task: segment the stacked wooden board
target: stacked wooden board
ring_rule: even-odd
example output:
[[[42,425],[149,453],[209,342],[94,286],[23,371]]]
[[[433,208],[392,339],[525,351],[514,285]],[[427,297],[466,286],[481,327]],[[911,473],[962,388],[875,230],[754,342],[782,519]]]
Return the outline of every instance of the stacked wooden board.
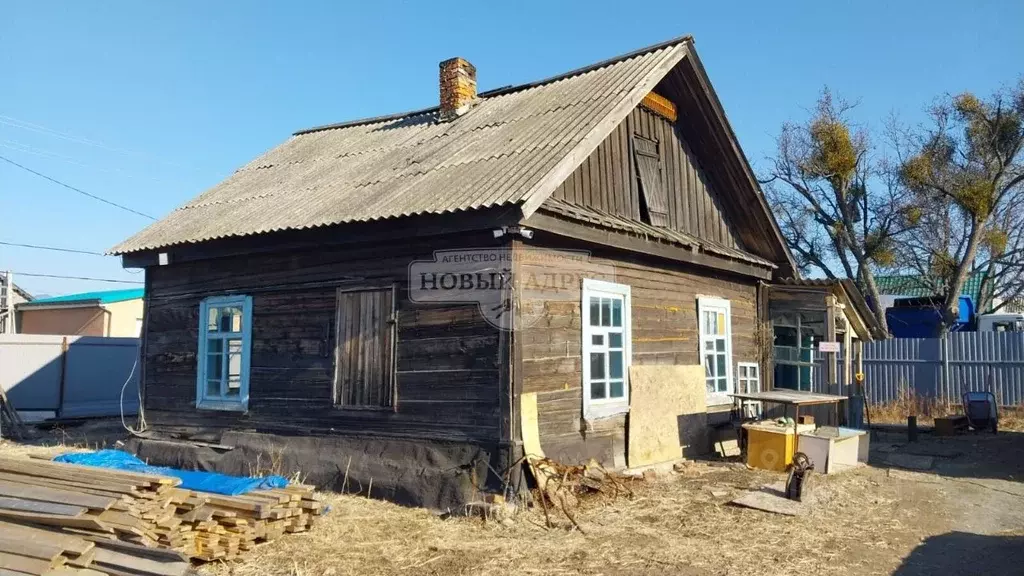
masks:
[[[260,490],[236,497],[182,489],[177,478],[32,459],[0,458],[0,574],[41,574],[104,573],[108,574],[172,576],[184,572],[190,559],[204,561],[235,558],[260,542],[274,539],[286,533],[306,531],[324,508],[310,486],[292,485],[280,489]],[[28,539],[39,544],[38,548],[23,549],[19,543]],[[8,568],[8,562],[23,568]]]

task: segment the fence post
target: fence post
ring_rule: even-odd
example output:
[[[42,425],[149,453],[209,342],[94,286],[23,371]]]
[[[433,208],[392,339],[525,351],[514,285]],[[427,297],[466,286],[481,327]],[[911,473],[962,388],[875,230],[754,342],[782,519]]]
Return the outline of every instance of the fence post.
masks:
[[[67,363],[68,341],[66,336],[62,337],[60,363],[60,376],[57,406],[55,412],[55,417],[59,419],[63,414],[65,391],[65,387],[67,367]]]

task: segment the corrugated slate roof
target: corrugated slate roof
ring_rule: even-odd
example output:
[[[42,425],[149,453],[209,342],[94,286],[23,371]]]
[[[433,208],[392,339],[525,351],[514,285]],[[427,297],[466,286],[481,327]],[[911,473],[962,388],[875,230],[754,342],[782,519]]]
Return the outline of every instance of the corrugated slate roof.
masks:
[[[332,126],[301,132],[235,172],[231,177],[112,249],[111,253],[119,254],[228,237],[422,214],[454,212],[521,203],[549,192],[545,178],[567,159],[583,160],[607,134],[594,135],[596,128],[609,131],[624,117],[685,54],[688,38],[683,38],[539,83],[484,93],[468,113],[450,122],[438,123],[436,109]]]
[[[556,198],[549,198],[541,205],[540,210],[549,212],[592,224],[600,227],[625,233],[638,237],[657,240],[698,251],[763,266],[767,268],[777,268],[772,262],[748,252],[696,237],[680,231],[650,225],[605,212],[595,208],[576,205]]]
[[[102,304],[113,303],[136,299],[143,298],[144,294],[144,288],[138,288],[136,289],[130,289],[103,291],[98,291],[35,299],[33,301],[20,304],[19,307],[30,307],[60,304],[97,303]]]

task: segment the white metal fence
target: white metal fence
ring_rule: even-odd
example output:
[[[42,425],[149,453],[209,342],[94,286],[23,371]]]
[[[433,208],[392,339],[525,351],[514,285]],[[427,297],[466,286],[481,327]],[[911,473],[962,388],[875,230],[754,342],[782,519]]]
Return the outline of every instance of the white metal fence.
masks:
[[[1024,333],[975,332],[971,333],[953,333],[944,338],[899,338],[865,343],[863,363],[866,395],[871,403],[883,403],[896,400],[911,390],[919,396],[959,402],[965,391],[991,391],[1002,406],[1024,404]],[[826,363],[817,353],[814,390],[846,395],[848,391],[843,362],[839,362],[838,385],[827,386],[826,380]]]
[[[35,412],[68,418],[114,416],[121,413],[121,391],[125,383],[123,408],[125,414],[136,414],[138,410],[138,369],[132,370],[139,352],[139,339],[81,336],[17,335],[0,335],[0,383],[13,406],[21,413]]]

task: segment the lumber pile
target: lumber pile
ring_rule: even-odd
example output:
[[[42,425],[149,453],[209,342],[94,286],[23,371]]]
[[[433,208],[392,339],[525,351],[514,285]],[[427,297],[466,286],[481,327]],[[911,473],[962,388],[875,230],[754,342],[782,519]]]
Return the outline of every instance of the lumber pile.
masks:
[[[256,543],[272,540],[286,533],[306,531],[323,511],[323,505],[310,486],[291,485],[281,489],[256,491],[233,497],[179,488],[179,478],[32,459],[0,458],[0,576],[5,568],[26,574],[141,575],[174,576],[184,573],[190,560],[229,560],[252,549]],[[23,548],[25,540],[40,544],[37,548]]]

